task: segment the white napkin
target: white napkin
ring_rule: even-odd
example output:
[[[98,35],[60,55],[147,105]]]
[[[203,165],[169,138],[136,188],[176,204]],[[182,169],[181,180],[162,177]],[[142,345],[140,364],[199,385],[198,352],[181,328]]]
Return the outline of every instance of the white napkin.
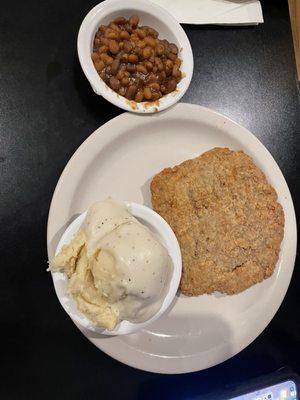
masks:
[[[256,0],[150,0],[166,9],[181,23],[196,24],[211,24],[234,25],[256,25],[259,23],[263,23],[263,16],[260,1]]]

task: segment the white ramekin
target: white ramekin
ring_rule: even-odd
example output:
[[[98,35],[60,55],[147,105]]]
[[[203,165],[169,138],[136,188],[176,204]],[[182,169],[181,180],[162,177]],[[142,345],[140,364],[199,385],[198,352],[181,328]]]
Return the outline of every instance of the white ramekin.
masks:
[[[56,272],[52,273],[53,280],[57,296],[63,308],[75,323],[93,332],[108,335],[122,335],[137,332],[153,322],[157,319],[169,308],[175,297],[180,283],[182,268],[182,262],[180,248],[178,242],[174,233],[166,221],[158,214],[146,206],[135,203],[125,203],[129,210],[139,221],[147,226],[166,248],[171,259],[172,271],[169,288],[162,305],[159,311],[150,319],[142,323],[132,323],[125,320],[119,323],[114,330],[110,331],[101,328],[92,323],[85,315],[78,311],[75,300],[67,293],[68,278],[65,273]],[[69,243],[74,235],[80,228],[86,216],[86,212],[76,218],[68,227],[62,236],[58,244],[55,255],[61,250],[62,246]]]
[[[147,0],[106,0],[93,8],[85,17],[81,25],[78,36],[77,45],[79,60],[84,73],[96,94],[100,95],[115,105],[125,110],[140,113],[149,113],[161,111],[169,107],[178,102],[187,90],[190,84],[193,72],[193,56],[191,47],[188,39],[184,31],[178,22],[166,10]],[[140,24],[149,26],[157,30],[160,38],[176,44],[180,51],[180,57],[182,61],[181,71],[183,72],[183,79],[178,83],[176,91],[164,96],[156,102],[150,102],[138,103],[128,100],[124,97],[119,95],[107,86],[104,81],[100,78],[95,68],[91,59],[94,37],[98,27],[102,24],[107,24],[117,17],[121,16],[128,18],[134,14],[138,15],[140,19]]]

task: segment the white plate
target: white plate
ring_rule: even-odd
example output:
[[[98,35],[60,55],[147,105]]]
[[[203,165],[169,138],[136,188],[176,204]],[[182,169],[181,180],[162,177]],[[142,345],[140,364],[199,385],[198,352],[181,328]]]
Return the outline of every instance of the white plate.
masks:
[[[66,227],[75,216],[84,211],[95,201],[111,196],[118,200],[126,200],[150,205],[149,183],[152,177],[164,167],[171,166],[198,155],[216,146],[228,147],[232,149],[246,151],[264,172],[268,180],[275,188],[285,213],[285,230],[278,264],[272,277],[237,295],[229,296],[217,294],[194,297],[179,296],[170,312],[139,333],[116,337],[103,337],[98,334],[92,334],[80,328],[83,334],[100,349],[116,359],[131,366],[148,371],[164,373],[183,373],[204,369],[222,362],[236,354],[252,342],[266,327],[276,312],[284,297],[291,279],[296,251],[296,223],[293,205],[289,190],[281,172],[271,155],[255,136],[247,130],[225,117],[211,110],[196,105],[178,104],[165,112],[150,116],[125,113],[107,123],[94,132],[79,148],[70,160],[62,174],[55,191],[50,208],[48,224],[48,252],[49,258],[53,257],[57,243]]]

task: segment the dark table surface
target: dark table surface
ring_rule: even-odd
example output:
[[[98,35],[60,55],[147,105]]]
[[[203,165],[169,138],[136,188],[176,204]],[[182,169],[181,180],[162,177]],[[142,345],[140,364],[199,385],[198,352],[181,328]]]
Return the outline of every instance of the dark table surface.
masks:
[[[297,263],[289,290],[277,314],[262,334],[247,348],[227,362],[205,371],[179,376],[166,376],[143,372],[126,366],[114,360],[97,349],[83,336],[63,311],[56,298],[50,276],[46,272],[46,227],[48,210],[54,187],[68,159],[76,149],[97,127],[122,112],[93,93],[82,73],[77,59],[76,48],[77,31],[84,16],[97,2],[92,0],[59,1],[55,0],[1,0],[0,23],[0,202],[1,228],[0,232],[1,278],[0,283],[2,344],[0,362],[1,370],[0,399],[48,399],[118,398],[127,399],[144,398],[206,398],[206,393],[243,382],[287,365],[300,374],[300,313],[296,304],[299,299],[300,275]],[[193,81],[183,100],[213,108],[232,118],[252,131],[268,148],[284,173],[292,194],[297,212],[299,207],[299,94],[297,87],[293,48],[287,3],[282,1],[263,1],[265,24],[253,27],[204,27],[184,26],[193,48],[195,65]]]

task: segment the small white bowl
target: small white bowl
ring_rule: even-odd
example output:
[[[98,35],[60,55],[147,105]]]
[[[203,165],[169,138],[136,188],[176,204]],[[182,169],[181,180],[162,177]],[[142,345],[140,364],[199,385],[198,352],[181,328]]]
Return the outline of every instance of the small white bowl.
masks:
[[[107,335],[122,335],[136,332],[150,324],[160,317],[169,307],[174,299],[180,283],[182,268],[182,262],[180,248],[176,236],[166,221],[159,215],[151,209],[143,205],[135,203],[126,203],[125,203],[129,210],[140,222],[148,227],[157,238],[166,248],[171,259],[172,267],[172,274],[168,291],[160,309],[152,318],[142,323],[134,323],[124,320],[119,323],[114,330],[110,331],[97,326],[78,310],[75,300],[67,294],[67,289],[68,279],[66,274],[58,272],[52,273],[53,280],[57,296],[62,306],[74,322],[91,331]],[[58,244],[55,255],[61,250],[62,246],[69,243],[74,235],[80,228],[86,217],[86,211],[75,219],[68,227],[62,236]]]
[[[184,31],[178,22],[164,9],[157,5],[146,0],[106,0],[96,6],[87,14],[82,23],[79,31],[77,45],[79,60],[84,73],[96,94],[100,95],[115,105],[125,110],[140,113],[149,113],[161,111],[171,106],[180,100],[187,90],[190,84],[193,72],[193,56],[191,47],[188,39]],[[91,59],[94,37],[100,24],[107,24],[120,15],[127,18],[134,14],[138,15],[140,20],[140,24],[149,26],[155,29],[159,32],[159,38],[168,40],[170,42],[175,43],[180,50],[180,57],[182,60],[181,70],[183,73],[183,79],[178,83],[177,88],[174,92],[164,96],[157,102],[152,102],[138,103],[131,101],[120,95],[108,87],[98,74]]]

